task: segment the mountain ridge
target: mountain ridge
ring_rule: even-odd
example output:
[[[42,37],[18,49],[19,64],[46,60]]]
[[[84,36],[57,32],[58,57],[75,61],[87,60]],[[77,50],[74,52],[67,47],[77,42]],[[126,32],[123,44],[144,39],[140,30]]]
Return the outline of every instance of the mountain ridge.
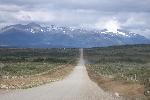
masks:
[[[85,48],[88,47],[97,47],[110,46],[117,45],[136,44],[149,44],[150,42],[150,40],[143,36],[134,33],[119,29],[118,28],[117,33],[110,32],[106,29],[100,30],[89,30],[77,28],[67,27],[58,27],[54,25],[48,26],[45,27],[35,23],[30,23],[25,25],[19,24],[7,26],[1,29],[0,30],[0,46],[5,45],[12,47],[42,47],[46,48],[57,47],[72,47],[76,48],[81,47]]]

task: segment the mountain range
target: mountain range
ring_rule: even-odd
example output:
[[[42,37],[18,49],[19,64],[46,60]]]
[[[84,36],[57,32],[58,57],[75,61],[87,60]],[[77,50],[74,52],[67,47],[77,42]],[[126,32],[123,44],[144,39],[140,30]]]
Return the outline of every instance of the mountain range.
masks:
[[[63,27],[59,27],[54,25],[48,26],[42,26],[38,24],[34,23],[30,23],[26,25],[19,24],[7,26],[1,29],[0,30],[0,47],[11,47],[30,48],[68,48],[80,48],[99,47],[117,45],[136,44],[149,44],[150,42],[150,40],[145,37],[141,35],[130,32],[125,30],[119,29],[114,33],[115,32],[110,32],[106,29],[100,30],[92,29],[90,30],[81,28]]]

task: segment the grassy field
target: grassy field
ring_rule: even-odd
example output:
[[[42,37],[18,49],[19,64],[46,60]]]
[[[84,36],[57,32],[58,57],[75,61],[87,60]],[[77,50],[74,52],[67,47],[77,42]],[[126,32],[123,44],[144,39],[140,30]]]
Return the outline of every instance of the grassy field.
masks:
[[[1,85],[0,83],[1,88],[20,88],[31,87],[38,84],[46,83],[52,81],[58,80],[58,79],[62,78],[73,69],[73,65],[76,64],[77,59],[79,55],[79,50],[77,49],[13,49],[1,48],[0,51],[0,73]],[[25,85],[20,85],[23,84]]]
[[[101,86],[105,88],[107,90],[111,90],[115,92],[120,92],[120,94],[133,97],[137,95],[136,94],[142,95],[142,92],[145,96],[149,97],[150,95],[150,45],[127,45],[125,46],[120,46],[108,47],[96,48],[84,49],[84,54],[86,61],[87,65],[86,65],[88,70],[89,76]],[[118,87],[116,86],[115,88],[115,85],[118,85]],[[131,88],[126,88],[129,87]],[[116,89],[119,88],[118,90]],[[122,88],[122,92],[121,90]]]

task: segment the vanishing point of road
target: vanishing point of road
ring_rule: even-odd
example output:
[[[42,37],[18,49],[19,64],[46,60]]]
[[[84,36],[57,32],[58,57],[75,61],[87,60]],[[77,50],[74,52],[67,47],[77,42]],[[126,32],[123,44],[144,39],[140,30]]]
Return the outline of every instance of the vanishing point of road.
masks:
[[[86,68],[84,64],[83,53],[83,49],[81,49],[80,52],[81,52],[80,57],[79,63],[78,64],[74,69],[71,74],[64,79],[60,81],[55,82],[37,87],[31,88],[30,89],[14,90],[3,93],[0,93],[0,100],[121,100],[121,98],[115,96],[110,93],[104,91],[93,82],[90,79],[87,73]]]

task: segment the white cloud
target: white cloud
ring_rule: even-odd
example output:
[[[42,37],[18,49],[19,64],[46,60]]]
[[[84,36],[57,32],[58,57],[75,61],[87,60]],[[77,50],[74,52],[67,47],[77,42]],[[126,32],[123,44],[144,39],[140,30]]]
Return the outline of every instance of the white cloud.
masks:
[[[105,27],[108,31],[116,33],[118,28],[119,30],[120,28],[118,21],[115,19],[113,19],[111,20],[107,22],[106,21]]]
[[[31,21],[40,22],[44,22],[42,23],[47,22],[45,23],[53,21],[55,18],[54,14],[50,13],[51,12],[39,11],[21,11],[16,14],[16,18],[21,21]]]

